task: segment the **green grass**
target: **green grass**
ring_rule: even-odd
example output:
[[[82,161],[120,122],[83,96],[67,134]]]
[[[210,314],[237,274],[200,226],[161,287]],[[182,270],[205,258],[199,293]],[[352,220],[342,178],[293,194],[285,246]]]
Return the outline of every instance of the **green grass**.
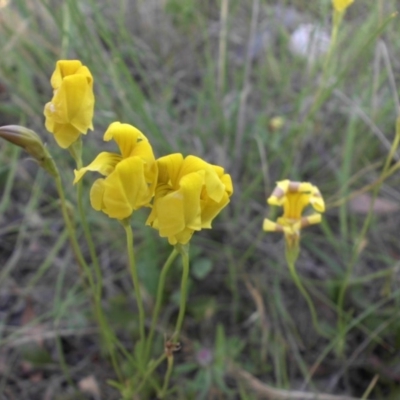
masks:
[[[113,149],[101,140],[107,126],[115,120],[135,125],[147,135],[158,157],[175,152],[194,154],[223,167],[233,177],[235,192],[227,209],[215,221],[213,230],[194,235],[191,250],[192,265],[182,352],[176,356],[171,398],[257,398],[257,394],[236,378],[232,363],[275,388],[354,395],[360,399],[375,375],[380,375],[368,399],[397,399],[399,377],[392,372],[400,343],[398,269],[399,265],[398,212],[385,213],[376,205],[360,252],[353,258],[367,214],[354,211],[345,198],[378,179],[394,138],[398,106],[398,17],[390,19],[399,2],[355,0],[342,22],[337,45],[328,67],[327,86],[321,86],[324,59],[312,65],[287,49],[291,31],[302,22],[320,23],[330,33],[331,1],[278,1],[280,8],[296,12],[295,26],[286,27],[276,14],[275,1],[260,1],[255,37],[267,28],[271,34],[269,44],[252,58],[247,58],[251,25],[252,2],[230,1],[226,18],[226,54],[219,53],[220,11],[223,2],[199,2],[182,0],[121,2],[69,0],[60,7],[57,0],[17,0],[1,10],[0,125],[21,124],[39,132],[62,170],[69,200],[74,203],[73,163],[44,129],[43,107],[53,94],[48,80],[59,58],[77,58],[90,68],[95,80],[95,130],[84,137],[84,163],[90,162],[99,151]],[[0,341],[11,360],[8,375],[0,379],[0,386],[25,398],[42,398],[47,383],[51,382],[69,397],[80,380],[92,372],[88,365],[76,368],[78,354],[94,363],[95,377],[110,400],[119,397],[105,382],[116,377],[98,336],[82,337],[77,332],[94,326],[89,299],[84,298],[72,253],[68,245],[53,183],[27,159],[27,155],[2,142],[0,146],[0,290],[5,299],[4,322],[0,322]],[[288,179],[312,182],[319,187],[328,205],[322,224],[304,230],[297,270],[315,304],[320,324],[331,332],[331,340],[323,339],[313,330],[308,306],[292,281],[286,267],[282,236],[260,232],[265,217],[274,219],[281,212],[264,204],[277,180]],[[137,332],[131,286],[127,273],[123,231],[118,223],[91,209],[87,196],[85,201],[105,279],[103,303],[124,342],[131,349],[133,335]],[[21,315],[31,301],[36,312],[29,324],[43,330],[76,329],[77,335],[45,342],[55,366],[30,393],[26,381],[17,372],[24,355],[15,356],[13,341],[27,335]],[[132,217],[139,271],[146,294],[144,301],[148,310],[154,302],[159,269],[171,250],[155,231],[143,227],[147,210]],[[167,294],[156,346],[162,352],[163,332],[171,333],[177,314],[180,272],[178,262],[167,281]],[[384,181],[377,197],[400,205],[399,172]],[[337,328],[339,293],[353,262],[344,298],[344,326]],[[206,366],[198,362],[198,350],[210,348],[213,358]],[[272,130],[269,121],[277,115],[286,121],[280,130]],[[13,378],[20,381],[20,392],[9,383]],[[87,194],[93,177],[83,179]],[[64,385],[66,368],[72,380]]]

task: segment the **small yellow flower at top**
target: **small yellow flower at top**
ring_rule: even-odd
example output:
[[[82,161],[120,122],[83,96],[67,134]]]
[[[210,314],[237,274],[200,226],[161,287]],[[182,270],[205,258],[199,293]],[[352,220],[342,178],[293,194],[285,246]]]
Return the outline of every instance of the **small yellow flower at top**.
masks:
[[[130,216],[133,211],[145,206],[149,206],[156,187],[158,171],[152,148],[148,140],[143,133],[131,125],[114,122],[108,128],[104,136],[105,141],[115,140],[120,150],[121,154],[102,152],[86,167],[74,171],[75,175],[74,184],[80,180],[87,171],[96,171],[107,178],[96,179],[91,189],[90,198],[92,207],[98,211],[102,211],[110,217],[122,220]]]
[[[295,182],[288,180],[278,181],[272,195],[267,199],[268,204],[283,207],[283,215],[274,222],[268,219],[264,219],[263,229],[266,231],[283,232],[285,236],[288,249],[298,247],[298,245],[301,229],[309,225],[321,223],[321,213],[325,211],[325,204],[318,188],[307,182]],[[307,216],[303,216],[304,209],[310,205],[318,212]]]
[[[210,164],[199,158],[191,155],[183,158],[182,154],[176,153],[157,159],[159,174],[152,211],[147,220],[146,224],[158,230],[161,237],[167,237],[171,245],[182,244],[187,244],[195,231],[199,231],[204,228],[211,228],[211,222],[228,203],[233,192],[231,177],[225,173],[222,167]]]
[[[332,0],[334,9],[338,12],[340,13],[345,11],[354,1],[355,0]]]
[[[58,145],[63,148],[67,148],[80,137],[81,134],[86,134],[88,129],[93,130],[92,122],[94,110],[93,78],[88,68],[77,60],[61,60],[56,63],[56,68],[51,77],[51,84],[54,91],[52,100],[45,105],[44,112],[46,119],[45,124],[46,128],[49,132],[53,133]]]

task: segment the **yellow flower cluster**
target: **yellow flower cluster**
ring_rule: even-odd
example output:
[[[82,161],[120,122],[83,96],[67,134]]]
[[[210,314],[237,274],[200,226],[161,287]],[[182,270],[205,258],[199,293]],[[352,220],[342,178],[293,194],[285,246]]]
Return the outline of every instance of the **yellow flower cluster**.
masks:
[[[112,218],[123,220],[131,216],[132,212],[142,207],[153,207],[146,223],[159,231],[160,236],[167,238],[172,245],[188,243],[194,232],[206,228],[211,228],[211,222],[228,203],[233,191],[231,179],[222,167],[212,165],[195,156],[184,157],[180,154],[173,154],[155,160],[152,148],[146,136],[136,128],[128,124],[113,122],[104,134],[104,141],[114,140],[119,148],[120,153],[102,152],[88,165],[75,171],[75,184],[89,171],[99,172],[103,177],[96,180],[92,186],[90,194],[91,205],[96,210],[103,212]],[[94,103],[93,86],[93,79],[90,71],[77,60],[63,60],[57,62],[56,69],[52,75],[51,82],[54,92],[53,99],[45,105],[46,127],[54,136],[58,144],[63,148],[67,148],[89,129],[93,129],[92,123]]]
[[[74,183],[79,182],[88,171],[99,172],[103,177],[95,181],[91,188],[90,197],[91,204],[94,209],[103,212],[111,218],[122,220],[129,218],[134,211],[142,207],[151,207],[152,209],[146,223],[159,231],[160,236],[167,238],[170,244],[185,244],[189,242],[194,232],[206,228],[211,228],[212,221],[229,202],[233,191],[233,187],[230,175],[225,174],[222,167],[210,164],[200,158],[190,155],[185,158],[178,153],[155,159],[151,145],[143,133],[131,125],[114,121],[108,128],[104,135],[104,141],[115,140],[120,153],[102,152],[88,165],[75,171]],[[51,81],[54,92],[52,100],[45,105],[46,126],[61,147],[67,148],[89,129],[93,129],[92,123],[94,106],[93,79],[89,69],[77,60],[62,60],[57,62]],[[321,214],[325,209],[324,201],[318,189],[310,183],[285,180],[279,182],[268,200],[269,205],[283,206],[283,215],[275,222],[265,218],[263,226],[264,231],[284,232],[288,247],[297,246],[301,228],[321,222]],[[343,10],[351,4],[351,0],[332,0],[336,10]],[[303,211],[309,204],[318,212],[303,217]]]

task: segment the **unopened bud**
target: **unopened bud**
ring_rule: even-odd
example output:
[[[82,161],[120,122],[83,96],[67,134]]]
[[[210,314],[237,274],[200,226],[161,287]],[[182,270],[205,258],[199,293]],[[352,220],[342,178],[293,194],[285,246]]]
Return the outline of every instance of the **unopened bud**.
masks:
[[[15,125],[0,126],[0,137],[1,137],[9,142],[22,148],[30,154],[39,164],[43,168],[53,176],[57,176],[58,174],[57,169],[51,156],[39,136],[33,131],[24,127]]]

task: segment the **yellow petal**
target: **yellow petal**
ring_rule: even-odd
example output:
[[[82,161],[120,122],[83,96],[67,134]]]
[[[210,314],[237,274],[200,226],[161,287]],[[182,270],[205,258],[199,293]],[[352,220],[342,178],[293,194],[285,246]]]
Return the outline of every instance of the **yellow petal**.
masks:
[[[182,193],[175,191],[154,201],[153,208],[157,216],[157,224],[159,231],[161,237],[174,237],[178,233],[185,229],[184,206]]]
[[[220,212],[229,202],[229,194],[225,192],[222,198],[219,202],[216,202],[211,199],[206,200],[202,203],[201,220],[202,221],[201,226],[202,228],[206,228],[210,229],[212,227],[211,224],[213,220]]]
[[[144,171],[145,167],[145,163],[140,157],[131,157],[120,162],[115,169],[115,173],[121,182],[131,207],[135,210],[143,206],[148,206],[153,196],[149,189],[149,182],[146,181]]]
[[[120,155],[113,153],[106,152],[102,152],[87,166],[82,168],[78,170],[74,170],[75,178],[73,182],[74,184],[80,180],[87,171],[96,171],[105,176],[107,176],[114,171],[115,167],[122,159]]]
[[[121,183],[118,179],[110,180],[110,176],[104,180],[103,205],[102,211],[107,214],[110,218],[114,218],[122,220],[128,217],[133,213],[133,209],[130,203],[127,198]]]
[[[222,183],[225,185],[225,191],[230,198],[234,192],[231,177],[229,174],[224,174],[221,178]]]
[[[268,219],[264,219],[263,225],[263,229],[264,231],[275,232],[282,232],[282,227],[278,224]]]
[[[54,107],[52,103],[50,102],[49,102],[45,104],[44,110],[45,122],[45,126],[48,131],[52,133],[54,132],[54,123],[55,125],[54,117],[54,113],[52,109]]]
[[[225,193],[225,186],[221,180],[216,173],[212,170],[207,170],[206,173],[205,182],[207,193],[208,196],[217,203],[220,202]]]
[[[68,122],[75,126],[80,132],[85,133],[89,128],[93,129],[92,124],[94,105],[94,96],[91,87],[89,86],[85,77],[81,75],[73,75],[64,78],[62,84],[55,94],[52,101],[54,112],[54,117],[56,122],[63,123]]]
[[[144,141],[139,141],[136,145],[130,156],[131,157],[139,157],[144,161],[149,164],[155,164],[155,160],[153,152],[152,147],[148,140],[142,140]]]
[[[224,188],[223,196],[217,201],[207,195],[205,196],[203,195],[201,207],[202,207],[201,217],[202,219],[202,228],[211,228],[212,221],[229,202],[229,199],[233,192],[233,188],[231,178],[229,174],[225,174],[220,177],[220,180]],[[221,172],[223,174],[223,168]]]
[[[54,89],[58,89],[61,85],[63,78],[69,75],[74,75],[83,64],[78,60],[60,60],[57,61],[55,70],[52,75],[51,80],[51,84]]]
[[[276,182],[276,187],[280,189],[283,193],[284,194],[286,194],[288,192],[290,183],[291,181],[287,179],[285,180],[284,180]]]
[[[76,72],[76,74],[82,75],[86,77],[88,83],[91,88],[93,87],[93,78],[90,71],[87,67],[82,65]]]
[[[294,191],[304,193],[310,193],[310,194],[314,193],[315,189],[315,186],[308,182],[291,182],[291,186],[296,187],[296,189],[292,191]]]
[[[144,175],[144,161],[137,157],[131,157],[118,163],[114,170],[104,181],[104,212],[108,214],[111,218],[123,219],[129,216],[135,210],[143,206],[148,206],[152,196],[149,190]]]
[[[53,123],[53,131],[54,137],[58,145],[62,148],[67,148],[74,142],[78,139],[81,133],[73,126],[68,123],[63,124]]]
[[[149,225],[156,229],[159,229],[158,214],[158,207],[157,207],[159,199],[165,197],[167,194],[172,192],[171,188],[168,184],[160,183],[158,182],[155,193],[152,210],[146,221],[146,225]]]
[[[184,209],[184,215],[186,227],[196,230],[201,230],[201,212],[200,199],[205,179],[205,174],[203,170],[197,172],[191,173],[181,178],[180,183],[180,191],[183,195]]]
[[[342,12],[346,10],[354,1],[355,0],[333,0],[333,5],[336,11],[338,12]]]
[[[134,155],[135,149],[138,143],[142,141],[147,141],[147,139],[143,133],[136,128],[131,125],[127,124],[123,124],[119,122],[115,122],[110,124],[107,130],[104,135],[104,140],[107,141],[114,139],[118,146],[124,159]]]
[[[184,160],[182,154],[178,153],[173,154],[169,155],[157,159],[158,171],[159,176],[158,177],[158,181],[165,184],[169,182],[173,189],[177,190],[179,187],[179,181],[180,171]]]
[[[175,235],[187,228],[195,230],[201,230],[201,219],[200,196],[204,182],[204,171],[200,171],[184,176],[180,182],[180,189],[172,192],[161,198],[155,201],[154,205],[157,209],[158,223],[160,234],[167,237]]]
[[[182,164],[178,179],[188,174],[202,170],[208,170],[212,169],[211,165],[200,158],[195,156],[189,155],[184,160]],[[217,175],[215,171],[214,170],[215,175]]]
[[[320,214],[315,213],[315,214],[310,215],[302,218],[301,221],[301,228],[303,228],[309,225],[317,224],[320,223],[322,218]]]
[[[185,159],[182,165],[181,170],[179,176],[181,177],[196,171],[204,170],[206,175],[205,176],[205,182],[207,193],[207,195],[215,201],[218,202],[220,201],[224,193],[224,186],[221,181],[219,173],[223,173],[223,169],[221,167],[212,165],[206,162],[200,158],[195,156],[189,155]]]
[[[313,193],[311,197],[310,198],[310,203],[314,208],[316,210],[319,212],[324,212],[325,210],[325,205],[324,200],[321,195],[320,192],[317,187],[314,186],[313,189]]]
[[[104,180],[105,179],[101,178],[95,181],[91,188],[90,195],[90,199],[92,207],[97,211],[101,211],[104,207],[103,196],[104,198]]]
[[[268,204],[278,206],[282,206],[285,202],[285,197],[287,193],[289,190],[290,180],[285,180],[281,181],[278,181],[271,195],[267,200]]]
[[[181,232],[177,234],[173,237],[169,237],[169,243],[174,245],[174,244],[178,243],[183,244],[187,244],[190,240],[193,235],[194,231],[188,228],[186,228]]]

